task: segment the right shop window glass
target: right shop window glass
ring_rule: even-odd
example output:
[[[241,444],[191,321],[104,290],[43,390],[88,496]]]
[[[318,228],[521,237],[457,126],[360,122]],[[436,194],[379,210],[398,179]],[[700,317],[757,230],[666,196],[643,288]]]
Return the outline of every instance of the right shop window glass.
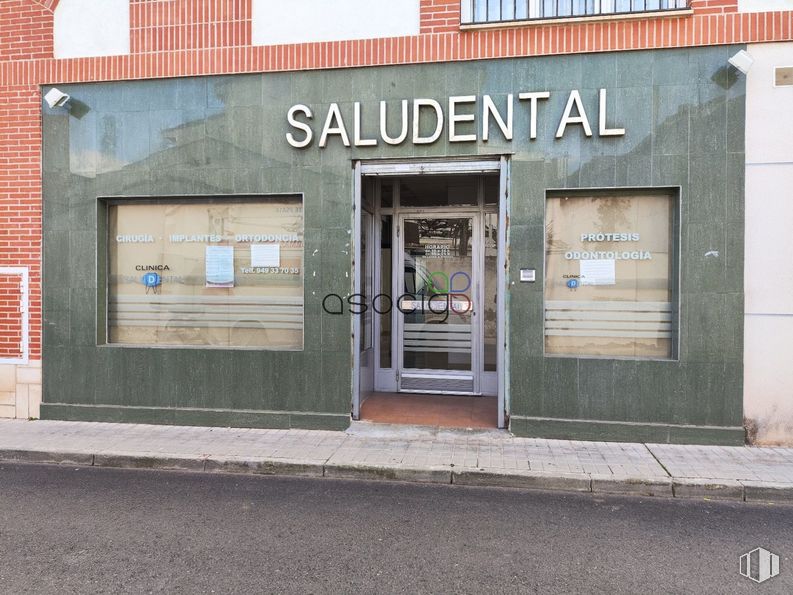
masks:
[[[677,193],[641,190],[628,193],[588,194],[578,193],[550,194],[546,201],[545,275],[545,317],[544,322],[545,354],[552,355],[662,359],[677,358],[678,314],[678,264],[679,222]]]

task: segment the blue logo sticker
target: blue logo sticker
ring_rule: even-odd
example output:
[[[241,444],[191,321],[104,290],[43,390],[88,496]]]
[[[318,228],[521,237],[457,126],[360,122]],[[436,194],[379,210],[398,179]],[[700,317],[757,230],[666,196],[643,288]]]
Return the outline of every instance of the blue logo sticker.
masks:
[[[566,283],[567,287],[571,289],[575,289],[579,286],[579,281],[576,279],[569,279]]]
[[[141,279],[143,285],[147,288],[154,288],[160,286],[162,282],[161,276],[157,273],[153,272],[150,272],[143,275]]]

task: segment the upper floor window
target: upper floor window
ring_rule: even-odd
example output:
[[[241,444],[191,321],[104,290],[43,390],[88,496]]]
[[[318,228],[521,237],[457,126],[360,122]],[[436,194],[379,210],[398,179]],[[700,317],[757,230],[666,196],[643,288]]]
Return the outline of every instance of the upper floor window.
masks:
[[[470,24],[523,21],[531,20],[641,13],[684,9],[688,7],[688,0],[461,0],[461,21],[463,25]]]

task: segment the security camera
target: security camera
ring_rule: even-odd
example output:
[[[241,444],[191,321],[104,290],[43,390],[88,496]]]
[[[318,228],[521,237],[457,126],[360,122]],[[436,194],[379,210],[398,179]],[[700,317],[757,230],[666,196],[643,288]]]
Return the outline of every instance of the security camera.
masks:
[[[750,54],[744,50],[741,50],[728,59],[729,63],[745,75],[747,74],[754,61]]]
[[[50,108],[53,108],[65,106],[70,99],[70,95],[67,94],[61,91],[56,88],[53,88],[45,94],[44,98]]]

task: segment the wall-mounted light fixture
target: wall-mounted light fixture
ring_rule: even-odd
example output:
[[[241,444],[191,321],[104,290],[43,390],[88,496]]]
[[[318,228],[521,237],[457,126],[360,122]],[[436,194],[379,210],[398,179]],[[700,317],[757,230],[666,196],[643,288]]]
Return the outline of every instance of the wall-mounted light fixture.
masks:
[[[70,95],[63,92],[56,88],[52,88],[44,95],[44,99],[50,108],[63,107],[68,103],[70,99]]]
[[[747,74],[754,61],[750,54],[744,50],[741,50],[728,59],[729,63],[745,75]]]

